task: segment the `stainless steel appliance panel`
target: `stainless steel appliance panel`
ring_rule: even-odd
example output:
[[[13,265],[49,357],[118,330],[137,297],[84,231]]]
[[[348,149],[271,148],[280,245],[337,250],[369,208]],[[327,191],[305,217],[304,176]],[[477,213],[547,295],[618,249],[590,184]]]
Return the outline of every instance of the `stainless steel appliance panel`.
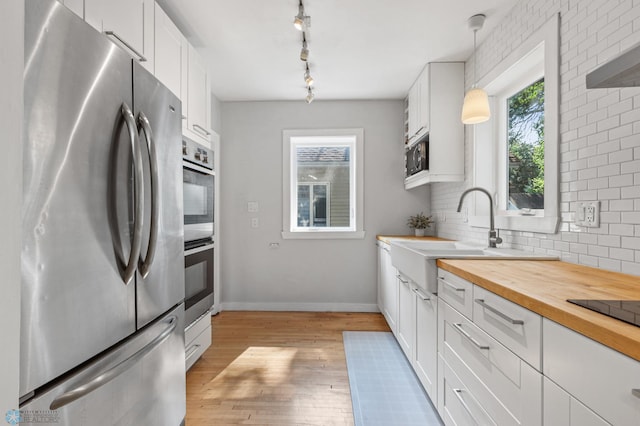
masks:
[[[184,217],[184,242],[189,243],[195,241],[199,241],[212,240],[214,236],[214,226],[215,214],[214,210],[215,184],[215,176],[213,171],[201,166],[185,161],[183,163],[183,195]]]
[[[135,285],[123,281],[109,224],[107,194],[112,141],[129,150],[136,146],[128,138],[122,115],[122,104],[132,106],[131,83],[131,60],[126,54],[55,0],[30,0],[25,3],[24,137],[24,172],[20,395],[26,394],[118,342],[135,331]],[[131,251],[131,221],[126,217],[118,232],[125,256]],[[132,192],[130,188],[122,192],[121,204],[127,204]],[[118,181],[128,184],[130,169],[125,168]]]
[[[151,425],[180,425],[186,409],[184,337],[184,305],[181,304],[161,319],[146,327],[142,332],[101,356],[75,374],[21,407],[26,424],[31,412],[49,416],[49,424],[74,426]]]
[[[133,62],[134,96],[134,113],[139,126],[139,136],[142,148],[144,182],[145,210],[141,255],[139,263],[137,283],[137,326],[140,328],[184,299],[184,260],[182,194],[181,178],[182,174],[181,147],[181,104],[179,99],[174,95],[138,63]]]
[[[184,271],[185,283],[185,321],[186,325],[190,324],[210,309],[214,302],[214,244],[209,244],[191,249],[185,251],[185,267]]]

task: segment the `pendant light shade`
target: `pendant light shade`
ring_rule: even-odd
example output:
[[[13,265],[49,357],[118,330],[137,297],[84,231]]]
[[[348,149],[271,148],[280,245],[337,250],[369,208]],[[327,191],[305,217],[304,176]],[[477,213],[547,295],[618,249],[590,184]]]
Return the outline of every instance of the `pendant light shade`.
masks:
[[[489,120],[490,116],[490,111],[488,97],[487,93],[483,89],[477,88],[472,88],[465,96],[462,110],[461,119],[464,124],[477,124]]]
[[[476,65],[477,61],[476,52],[476,39],[477,31],[482,28],[486,17],[482,13],[471,17],[468,21],[469,28],[474,32],[474,57],[473,86],[465,96],[462,110],[461,119],[463,124],[478,124],[486,121],[490,119],[490,110],[487,91],[476,87]]]

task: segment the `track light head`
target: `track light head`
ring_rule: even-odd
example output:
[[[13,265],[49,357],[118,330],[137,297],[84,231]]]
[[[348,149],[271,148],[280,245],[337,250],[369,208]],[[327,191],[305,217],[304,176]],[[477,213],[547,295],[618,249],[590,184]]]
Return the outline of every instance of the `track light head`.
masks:
[[[307,66],[304,76],[305,82],[307,86],[308,87],[309,87],[313,86],[314,82],[314,80],[312,76],[310,75],[310,71],[308,65]]]
[[[296,29],[300,31],[303,31],[308,24],[308,16],[305,16],[304,12],[304,8],[301,2],[300,1],[299,8],[299,12],[294,18],[293,24]]]
[[[306,103],[311,104],[309,103],[313,102],[315,96],[314,95],[313,91],[311,87],[308,87],[308,91],[307,95],[305,99]]]
[[[309,54],[309,50],[307,46],[307,42],[305,41],[303,41],[302,50],[301,48],[300,56],[300,60],[307,62]]]

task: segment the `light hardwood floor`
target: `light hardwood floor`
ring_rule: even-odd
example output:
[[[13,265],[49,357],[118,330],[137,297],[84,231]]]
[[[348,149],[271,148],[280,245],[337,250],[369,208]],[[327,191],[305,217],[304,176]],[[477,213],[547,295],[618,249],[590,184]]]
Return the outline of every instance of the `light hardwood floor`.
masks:
[[[187,426],[238,424],[263,425],[353,425],[353,417],[342,335],[342,331],[390,331],[382,315],[370,313],[255,312],[243,312],[225,311],[212,318],[212,345],[187,374]]]

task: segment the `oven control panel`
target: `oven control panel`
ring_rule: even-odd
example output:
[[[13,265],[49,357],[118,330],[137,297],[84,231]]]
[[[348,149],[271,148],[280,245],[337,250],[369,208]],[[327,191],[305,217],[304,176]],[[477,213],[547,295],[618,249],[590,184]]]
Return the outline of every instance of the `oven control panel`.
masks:
[[[214,166],[214,151],[200,144],[185,138],[182,139],[182,152],[183,160],[199,165],[208,169],[213,170]]]

